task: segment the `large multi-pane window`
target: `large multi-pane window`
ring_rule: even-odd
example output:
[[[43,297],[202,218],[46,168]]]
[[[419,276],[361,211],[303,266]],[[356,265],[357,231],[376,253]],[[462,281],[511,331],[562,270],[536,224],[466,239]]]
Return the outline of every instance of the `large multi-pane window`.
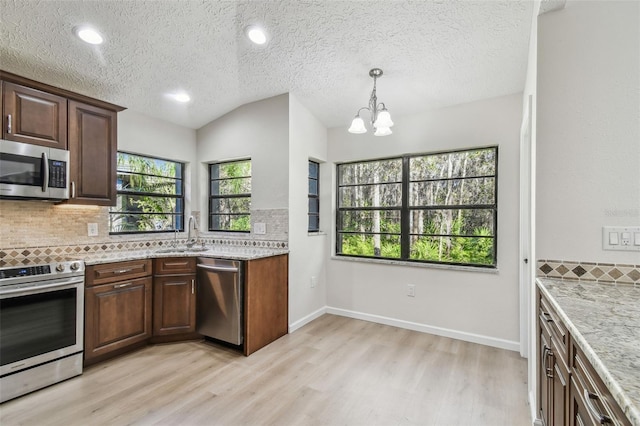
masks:
[[[337,165],[337,255],[383,258],[409,261],[491,267],[496,267],[497,194],[497,146],[432,154],[410,155],[389,159],[341,164]]]
[[[319,232],[319,163],[310,160],[308,166],[309,170],[308,183],[308,232]]]
[[[250,216],[251,200],[251,160],[238,161],[209,164],[209,231],[249,232],[251,228]]]
[[[184,163],[121,152],[117,152],[117,199],[115,207],[110,208],[109,217],[109,229],[111,234],[124,233],[139,233],[162,232],[184,229]]]

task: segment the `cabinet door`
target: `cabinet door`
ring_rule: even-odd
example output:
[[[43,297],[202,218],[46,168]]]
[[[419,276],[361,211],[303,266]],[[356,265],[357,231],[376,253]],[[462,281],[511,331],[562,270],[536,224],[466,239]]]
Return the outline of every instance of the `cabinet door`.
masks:
[[[550,379],[551,372],[550,361],[550,352],[551,354],[550,340],[548,335],[542,328],[540,335],[540,351],[538,355],[538,361],[539,379],[538,377],[539,393],[540,416],[544,426],[552,426],[552,421],[551,412],[552,404],[551,400],[552,390]]]
[[[3,139],[67,150],[67,98],[51,94],[13,83],[3,82]]]
[[[553,363],[552,384],[553,392],[552,390],[553,423],[554,426],[563,426],[567,424],[567,405],[569,402],[569,384],[568,380],[569,376],[568,369],[564,364],[564,362],[561,356],[556,356],[560,353],[554,343],[552,338]]]
[[[115,112],[74,101],[69,101],[69,136],[70,166],[71,196],[69,203],[76,204],[109,205],[115,205],[116,197],[117,116]]]
[[[196,327],[196,313],[195,274],[187,275],[165,276],[158,276],[154,277],[153,333],[155,336],[176,334],[194,332]]]
[[[150,277],[118,282],[86,288],[85,293],[85,361],[145,340],[151,336],[152,281]]]

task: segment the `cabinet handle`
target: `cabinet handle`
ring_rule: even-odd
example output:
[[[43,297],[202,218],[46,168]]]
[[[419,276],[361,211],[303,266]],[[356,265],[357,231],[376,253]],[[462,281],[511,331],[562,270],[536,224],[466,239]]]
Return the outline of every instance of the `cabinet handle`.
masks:
[[[192,279],[191,293],[194,294],[195,292],[195,279]]]
[[[117,289],[118,288],[122,288],[130,286],[134,283],[130,282],[129,283],[119,284],[114,285],[113,288]]]
[[[542,313],[542,314],[546,322],[553,322],[553,319],[549,313],[545,312]]]
[[[72,199],[75,198],[75,181],[72,181],[71,184],[71,197]]]
[[[13,115],[9,114],[7,116],[7,133],[11,134],[12,132],[12,116]]]
[[[132,270],[130,267],[129,269],[125,269],[114,271],[115,274],[121,274],[131,272]]]
[[[587,408],[594,417],[598,420],[600,424],[613,424],[612,419],[608,416],[604,414],[601,414],[593,404],[591,400],[598,400],[600,399],[598,395],[590,392],[585,388],[583,394],[586,404]]]
[[[543,367],[545,371],[545,374],[547,378],[553,378],[553,374],[552,368],[549,367],[548,364],[549,359],[554,356],[553,352],[549,347],[545,345],[544,347],[543,358]]]

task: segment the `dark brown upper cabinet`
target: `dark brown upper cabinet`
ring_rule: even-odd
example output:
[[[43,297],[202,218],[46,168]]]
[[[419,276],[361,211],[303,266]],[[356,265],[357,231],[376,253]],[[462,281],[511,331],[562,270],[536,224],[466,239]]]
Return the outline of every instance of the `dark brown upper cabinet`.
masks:
[[[66,98],[18,84],[3,81],[3,139],[8,140],[50,147],[66,150],[68,146],[67,137],[67,102]]]

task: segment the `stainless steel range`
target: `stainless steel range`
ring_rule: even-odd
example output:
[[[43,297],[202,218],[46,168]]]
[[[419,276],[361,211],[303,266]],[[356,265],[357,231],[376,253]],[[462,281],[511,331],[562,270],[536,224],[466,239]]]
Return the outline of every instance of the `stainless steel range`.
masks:
[[[0,268],[0,403],[5,401],[64,380],[82,373],[83,353],[84,263],[80,261],[66,261],[30,266]]]

